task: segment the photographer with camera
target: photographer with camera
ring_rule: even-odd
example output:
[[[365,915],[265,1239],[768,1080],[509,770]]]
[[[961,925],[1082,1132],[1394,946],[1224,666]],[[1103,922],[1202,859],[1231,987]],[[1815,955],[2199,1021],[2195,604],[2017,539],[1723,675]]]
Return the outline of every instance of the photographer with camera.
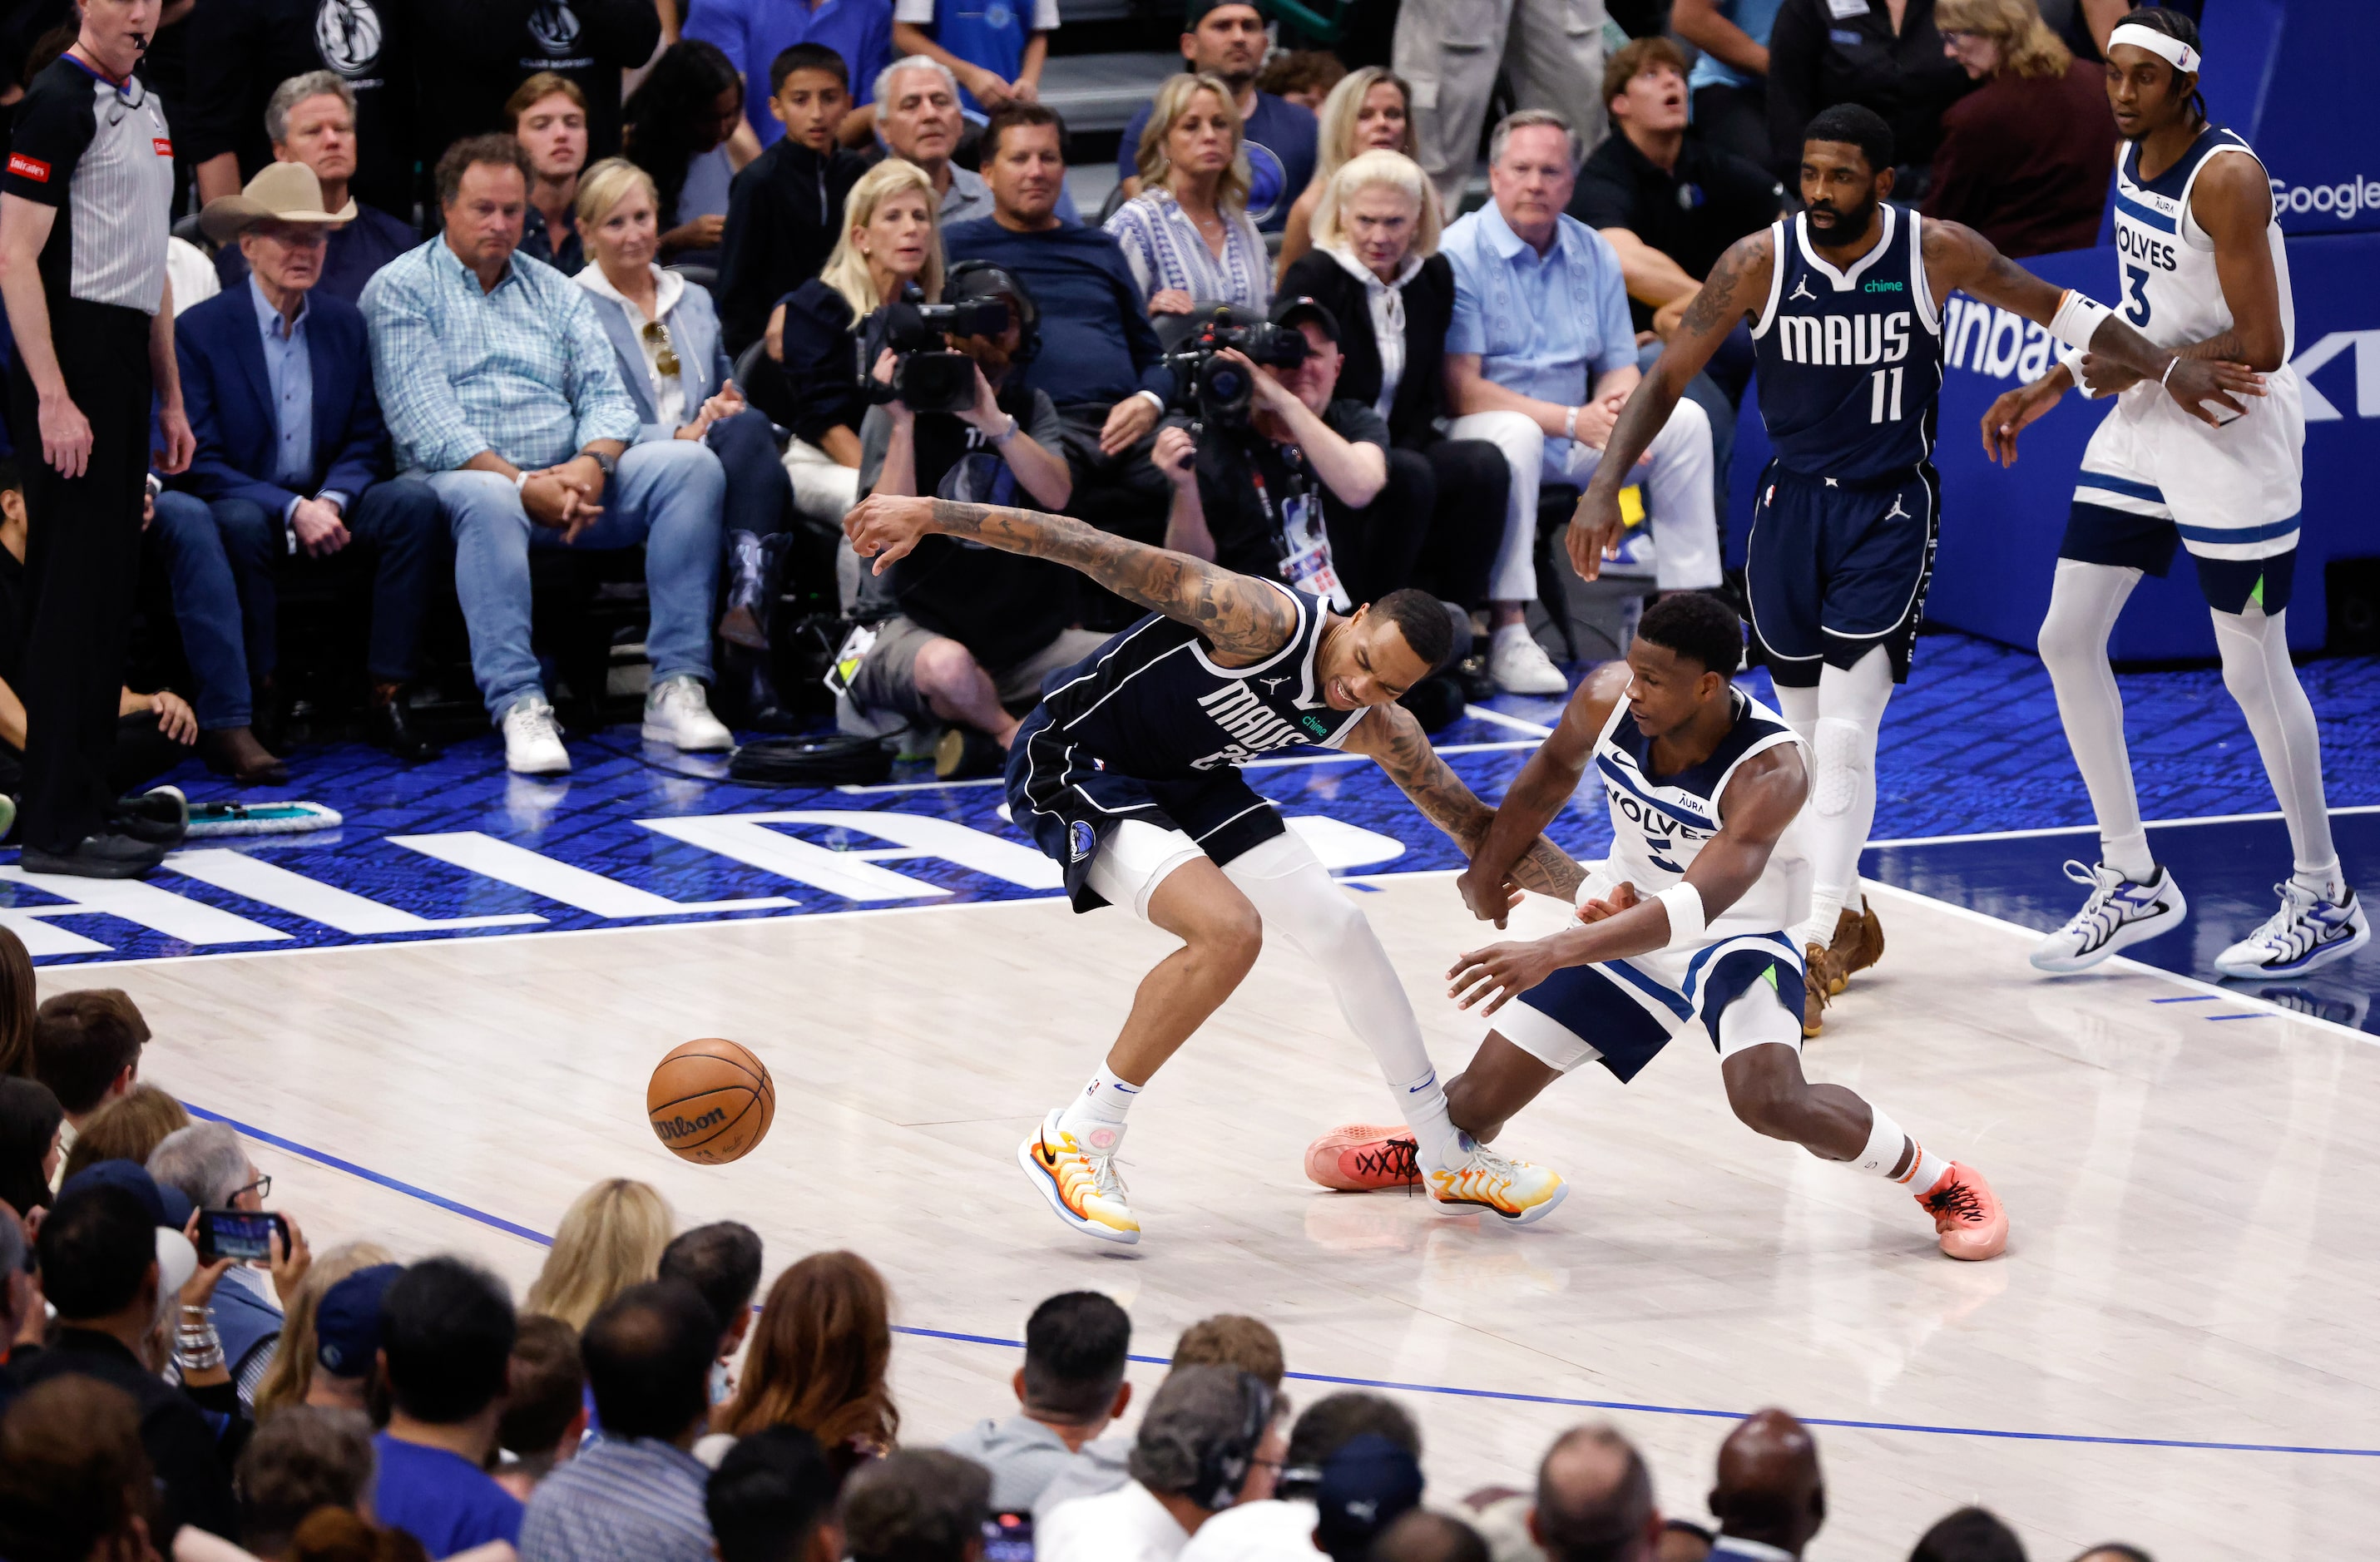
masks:
[[[868,412],[861,431],[861,482],[870,493],[1062,510],[1073,492],[1060,418],[1049,394],[1011,383],[1039,348],[1038,307],[1024,282],[1001,268],[980,260],[961,262],[949,273],[942,309],[888,309],[888,345],[874,368],[890,396]],[[1091,654],[1103,636],[1080,628],[1075,574],[1062,565],[985,548],[956,538],[934,537],[897,562],[885,578],[899,614],[882,624],[849,683],[851,703],[862,716],[898,714],[915,722],[950,724],[936,752],[936,773],[944,779],[996,773],[1018,724],[1014,711],[1030,710],[1046,674]]]
[[[1333,397],[1341,367],[1340,327],[1329,309],[1307,297],[1277,301],[1268,319],[1213,305],[1195,315],[1192,333],[1172,355],[1195,423],[1178,414],[1160,433],[1155,459],[1174,489],[1165,545],[1237,572],[1277,579],[1329,599],[1342,611],[1408,584],[1430,520],[1427,503],[1415,503],[1415,484],[1390,481],[1392,462],[1422,460],[1404,452],[1391,457],[1388,424],[1369,405]]]

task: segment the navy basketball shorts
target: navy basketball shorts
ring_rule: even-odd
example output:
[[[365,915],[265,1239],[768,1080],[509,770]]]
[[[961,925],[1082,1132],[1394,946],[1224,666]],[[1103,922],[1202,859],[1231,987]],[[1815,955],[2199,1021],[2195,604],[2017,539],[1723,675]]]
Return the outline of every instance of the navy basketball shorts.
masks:
[[[1220,867],[1287,829],[1276,807],[1253,790],[1237,768],[1226,767],[1187,778],[1145,780],[1107,769],[1098,758],[1050,729],[1046,709],[1037,708],[1022,724],[1009,752],[1005,793],[1014,822],[1028,830],[1042,852],[1061,866],[1069,899],[1078,913],[1111,903],[1090,883],[1092,863],[1127,822],[1136,822],[1164,832],[1179,831]]]
[[[2168,574],[2174,554],[2184,540],[2183,532],[2159,487],[2140,478],[2095,470],[2088,463],[2079,476],[2058,558],[2133,570],[2162,578]],[[2204,598],[2213,611],[2239,616],[2252,604],[2270,616],[2289,607],[2293,590],[2296,516],[2282,523],[2253,529],[2257,533],[2285,525],[2293,539],[2281,551],[2261,558],[2213,558],[2192,552]],[[2228,542],[2234,535],[2249,539],[2225,551],[2244,551],[2265,543],[2259,536],[2244,532],[2213,534],[2204,546]]]
[[[1520,996],[1490,1023],[1497,1034],[1549,1067],[1566,1073],[1588,1061],[1599,1061],[1623,1084],[1633,1079],[1678,1035],[1690,1027],[1701,1030],[1723,1059],[1750,1047],[1776,1043],[1800,1049],[1804,980],[1802,952],[1784,933],[1731,936],[1690,950],[1662,951],[1598,963],[1561,968]]]
[[[1747,550],[1745,579],[1753,635],[1778,686],[1815,687],[1827,664],[1848,670],[1876,646],[1886,648],[1896,684],[1907,679],[1912,647],[1930,579],[1938,534],[1938,480],[1930,464],[1916,467],[1904,480],[1868,487],[1788,472],[1772,462],[1761,477]]]

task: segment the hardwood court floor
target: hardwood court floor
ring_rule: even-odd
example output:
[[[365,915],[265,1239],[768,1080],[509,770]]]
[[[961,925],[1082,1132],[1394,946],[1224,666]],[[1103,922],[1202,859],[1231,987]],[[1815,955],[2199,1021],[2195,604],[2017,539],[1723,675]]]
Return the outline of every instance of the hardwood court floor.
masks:
[[[1367,1053],[1346,1034],[1320,975],[1291,950],[1269,951],[1242,992],[1146,1095],[1126,1155],[1145,1244],[1121,1252],[1070,1236],[1026,1186],[1012,1156],[1022,1132],[1087,1072],[1165,938],[1113,911],[1077,918],[1057,901],[42,971],[42,989],[120,982],[156,1029],[144,1072],[196,1106],[285,1140],[255,1153],[318,1245],[370,1235],[407,1254],[461,1250],[526,1286],[546,1234],[590,1180],[625,1173],[659,1184],[686,1223],[734,1216],[764,1233],[771,1271],[818,1247],[854,1247],[885,1270],[902,1326],[986,1339],[904,1335],[894,1357],[905,1435],[922,1443],[1010,1407],[1011,1341],[1040,1296],[1086,1285],[1110,1290],[1134,1313],[1137,1351],[1161,1358],[1183,1325],[1216,1310],[1259,1313],[1282,1332],[1293,1372],[1410,1385],[1436,1500],[1495,1482],[1524,1484],[1558,1428],[1609,1412],[1647,1450],[1665,1508],[1698,1518],[1724,1421],[1705,1416],[1780,1402],[1809,1417],[1892,1425],[1820,1428],[1834,1514],[1816,1556],[1898,1558],[1929,1520],[1970,1499],[1998,1508],[2050,1562],[2114,1534],[2171,1557],[2323,1556],[2358,1551],[2380,1491],[2380,1361],[2370,1338],[2380,1050],[2340,1027],[2285,1016],[2137,967],[2048,981],[2024,965],[2028,936],[1939,903],[1885,890],[1888,956],[1836,1010],[1810,1072],[1867,1091],[1932,1145],[1985,1168],[2013,1214],[2010,1253],[1980,1267],[1943,1261],[1905,1193],[1744,1132],[1727,1112],[1707,1047],[1678,1045],[1625,1091],[1597,1069],[1557,1086],[1509,1131],[1507,1147],[1561,1168],[1573,1192],[1551,1220],[1524,1231],[1490,1229],[1400,1195],[1329,1195],[1302,1181],[1299,1151],[1318,1129],[1388,1108]],[[640,1120],[646,1072],[669,1046],[703,1034],[740,1038],[768,1060],[781,1090],[774,1132],[744,1164],[708,1169],[674,1161]],[[1437,974],[1478,936],[1442,875],[1414,875],[1362,894],[1419,1004],[1442,1071],[1459,1069],[1478,1030],[1447,1005]],[[1644,1406],[1604,1412],[1525,1397]],[[2123,1439],[2315,1449],[2155,1447]]]

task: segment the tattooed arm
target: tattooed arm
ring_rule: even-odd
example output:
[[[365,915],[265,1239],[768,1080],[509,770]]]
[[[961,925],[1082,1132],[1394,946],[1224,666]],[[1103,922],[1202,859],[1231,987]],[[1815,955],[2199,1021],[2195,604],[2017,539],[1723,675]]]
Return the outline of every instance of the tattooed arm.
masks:
[[[1399,704],[1376,707],[1357,726],[1344,745],[1347,751],[1372,756],[1422,813],[1453,839],[1467,858],[1475,856],[1487,841],[1497,813],[1477,798],[1432,747],[1414,715]],[[1507,872],[1518,887],[1572,901],[1585,878],[1584,869],[1567,854],[1540,833]]]
[[[1596,579],[1607,547],[1617,540],[1622,527],[1618,497],[1635,465],[1661,431],[1694,374],[1699,373],[1740,320],[1765,308],[1774,264],[1772,231],[1765,228],[1736,242],[1723,255],[1689,304],[1680,326],[1627,401],[1604,448],[1602,460],[1581,499],[1567,538],[1571,562],[1583,578]]]
[[[878,575],[914,549],[922,538],[936,533],[970,539],[990,548],[1064,563],[1134,602],[1197,629],[1223,665],[1246,665],[1261,660],[1289,643],[1296,629],[1298,612],[1287,593],[1275,586],[1190,556],[1109,535],[1071,517],[935,499],[872,495],[846,515],[844,528],[859,556],[874,558]]]

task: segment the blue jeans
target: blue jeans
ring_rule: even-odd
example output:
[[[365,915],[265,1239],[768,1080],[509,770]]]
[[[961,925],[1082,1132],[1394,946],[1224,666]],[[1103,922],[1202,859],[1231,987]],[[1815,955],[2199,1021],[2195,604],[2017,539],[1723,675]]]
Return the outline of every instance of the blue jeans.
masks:
[[[699,442],[667,440],[631,446],[619,460],[616,475],[601,495],[602,515],[570,546],[584,551],[644,546],[650,620],[646,642],[654,683],[677,674],[710,680],[710,626],[721,550],[724,478],[719,458]],[[492,718],[497,720],[520,699],[545,692],[531,642],[530,548],[562,548],[562,532],[530,523],[512,479],[487,471],[454,470],[427,476],[444,509],[455,545],[455,587],[469,633],[473,672]]]
[[[202,730],[218,731],[250,724],[252,684],[273,675],[277,664],[277,571],[291,565],[283,520],[261,505],[244,499],[205,501],[185,491],[160,493],[152,530],[166,558],[175,611],[188,660],[200,685],[195,709]],[[430,575],[443,546],[437,535],[438,501],[429,485],[416,478],[374,483],[355,500],[346,520],[355,548],[372,558],[373,582],[367,671],[377,683],[405,683],[413,673]]]
[[[787,529],[793,501],[791,484],[780,456],[772,426],[766,413],[750,410],[711,425],[705,441],[720,459],[725,473],[724,531],[767,536]]]

